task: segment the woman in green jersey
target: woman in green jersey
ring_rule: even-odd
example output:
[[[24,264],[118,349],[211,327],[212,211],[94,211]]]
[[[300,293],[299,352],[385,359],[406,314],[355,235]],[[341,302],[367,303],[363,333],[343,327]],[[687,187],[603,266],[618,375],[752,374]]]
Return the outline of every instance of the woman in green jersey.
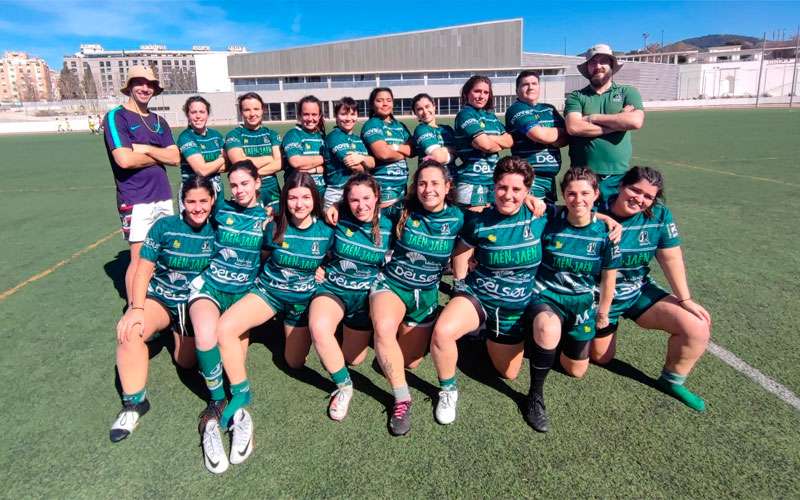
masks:
[[[453,252],[456,238],[463,224],[464,218],[460,209],[448,203],[447,196],[451,188],[447,170],[443,165],[432,160],[426,160],[417,169],[395,231],[396,238],[392,246],[392,256],[374,282],[370,294],[370,311],[373,327],[375,352],[384,374],[391,386],[395,400],[390,417],[389,427],[392,434],[403,435],[409,432],[411,400],[403,369],[417,367],[427,351],[434,322],[438,309],[438,284]]]
[[[149,231],[142,247],[141,260],[133,279],[131,305],[117,324],[117,366],[122,389],[123,407],[111,428],[110,439],[115,442],[125,439],[138,425],[140,417],[150,410],[145,388],[148,369],[148,350],[146,343],[163,330],[171,329],[174,337],[174,360],[181,368],[189,368],[195,364],[195,343],[191,326],[186,317],[186,303],[189,291],[189,282],[208,265],[213,250],[214,232],[208,221],[214,201],[214,187],[209,179],[192,175],[184,181],[181,191],[184,207],[180,216],[171,216],[159,219]]]
[[[214,253],[208,268],[190,283],[189,314],[195,327],[196,349],[199,367],[210,393],[210,401],[206,409],[201,413],[200,430],[203,434],[203,445],[205,465],[213,473],[225,472],[229,464],[222,442],[219,426],[221,416],[225,403],[220,352],[217,343],[217,326],[222,314],[251,289],[261,264],[260,253],[267,216],[259,200],[260,175],[252,161],[245,160],[231,165],[228,170],[228,179],[233,197],[214,212],[213,222],[216,235],[214,243]],[[232,427],[233,433],[232,462],[237,464],[238,450],[246,448],[250,420],[248,415],[242,412]],[[242,349],[246,350],[248,340],[244,338]]]
[[[258,93],[250,92],[238,97],[239,110],[244,123],[228,133],[225,140],[225,149],[231,162],[238,162],[247,159],[251,160],[256,167],[261,178],[260,200],[264,207],[277,205],[280,195],[280,189],[275,175],[282,167],[280,135],[275,131],[262,125],[264,109],[264,102]]]
[[[572,376],[581,377],[589,366],[589,345],[596,329],[608,326],[608,314],[614,293],[616,270],[620,265],[620,251],[618,246],[610,241],[607,225],[593,214],[594,203],[599,195],[597,176],[587,167],[572,167],[566,173],[560,184],[565,206],[549,219],[542,236],[542,260],[537,272],[536,285],[539,293],[532,298],[529,311],[532,322],[534,344],[531,359],[531,384],[525,418],[536,431],[545,432],[549,429],[543,394],[544,381],[553,363],[558,345],[562,345],[560,361],[565,371]]]
[[[325,171],[325,181],[326,185],[325,198],[325,209],[329,208],[342,199],[343,188],[349,177],[353,174],[371,171],[375,166],[375,159],[369,155],[365,145],[358,134],[353,133],[358,116],[357,111],[357,104],[351,97],[344,97],[337,102],[334,108],[336,120],[336,127],[327,135],[325,140],[329,156],[329,163]]]
[[[461,163],[456,169],[455,188],[455,201],[462,207],[479,213],[492,202],[493,190],[493,171],[499,159],[499,152],[512,146],[513,140],[497,118],[494,112],[492,85],[488,76],[475,75],[468,79],[461,89],[461,100],[463,107],[456,116],[454,129],[458,155]]]
[[[311,175],[321,196],[325,194],[325,178],[324,173],[328,159],[328,154],[325,139],[326,134],[321,101],[314,96],[305,96],[299,100],[296,106],[298,122],[295,127],[285,134],[282,144],[283,151],[287,161],[286,174],[296,171],[306,172]]]
[[[407,187],[409,169],[406,159],[413,155],[413,149],[411,145],[411,135],[404,124],[395,119],[393,112],[393,94],[390,88],[380,87],[372,90],[369,97],[369,118],[362,127],[361,136],[371,156],[375,157],[376,165],[372,173],[381,185],[381,202],[380,206],[385,216],[394,217],[399,210]]]
[[[416,148],[416,152],[419,163],[427,159],[432,159],[446,166],[453,179],[455,175],[455,164],[456,156],[454,131],[449,125],[437,125],[436,114],[436,107],[432,98],[427,93],[420,93],[413,97],[411,104],[412,110],[420,123],[415,129],[413,135],[413,142]]]
[[[616,350],[616,334],[621,316],[635,321],[641,328],[666,331],[670,336],[667,346],[666,360],[656,385],[696,411],[704,411],[705,404],[702,398],[682,385],[696,363],[705,351],[710,336],[711,316],[703,307],[692,299],[687,280],[678,230],[670,211],[663,203],[663,178],[660,172],[648,167],[633,167],[623,176],[619,192],[601,205],[600,211],[620,221],[624,229],[621,243],[622,261],[616,284],[616,291],[609,313],[609,326],[598,330],[590,349],[590,358],[597,364],[607,364],[614,358]],[[659,287],[649,274],[651,261],[655,257],[670,286],[672,294]]]
[[[218,131],[207,127],[207,123],[211,110],[211,104],[201,96],[192,96],[186,100],[183,109],[188,121],[188,126],[179,136],[177,142],[180,152],[182,182],[185,182],[193,174],[210,178],[214,185],[216,204],[219,205],[223,203],[224,199],[222,182],[219,174],[224,171],[226,160],[226,155],[224,151],[224,138]],[[182,207],[182,197],[178,200]]]

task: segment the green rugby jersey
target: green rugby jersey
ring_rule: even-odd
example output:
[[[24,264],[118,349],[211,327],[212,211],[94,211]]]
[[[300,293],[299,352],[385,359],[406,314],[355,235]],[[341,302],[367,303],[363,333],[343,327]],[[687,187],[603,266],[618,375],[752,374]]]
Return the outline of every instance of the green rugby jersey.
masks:
[[[476,185],[493,185],[493,173],[496,165],[499,160],[499,153],[488,153],[475,149],[471,144],[473,139],[481,134],[498,135],[505,133],[505,129],[493,112],[482,109],[478,109],[466,104],[456,116],[454,131],[455,141],[457,148],[457,154],[461,161],[461,165],[456,168],[457,183],[464,183]]]
[[[565,128],[564,120],[555,108],[551,104],[537,103],[532,105],[517,99],[508,109],[505,115],[506,129],[513,137],[512,155],[524,158],[534,168],[535,176],[556,177],[561,167],[561,156],[560,149],[531,140],[527,135],[532,128],[536,126],[551,128]]]
[[[430,289],[438,286],[443,270],[452,254],[456,238],[464,223],[463,212],[455,206],[445,205],[444,209],[438,212],[429,212],[423,209],[411,212],[405,223],[401,238],[393,243],[393,254],[390,261],[384,266],[384,274],[409,289]]]
[[[329,186],[341,189],[352,174],[354,172],[344,164],[345,157],[351,152],[363,155],[369,155],[368,150],[359,136],[351,131],[349,134],[343,131],[337,126],[326,136],[325,141],[329,157],[329,163],[325,169],[325,182]]]
[[[264,264],[263,268],[257,279],[257,284],[269,291],[271,290],[294,293],[304,297],[310,295],[316,289],[315,271],[322,263],[332,243],[333,229],[321,220],[314,219],[313,223],[307,228],[299,229],[290,224],[288,225],[282,243],[276,243],[273,239],[275,221],[269,223],[264,233],[263,249],[271,252]]]
[[[224,143],[224,138],[219,132],[211,128],[207,128],[204,134],[197,134],[193,128],[187,127],[178,137],[177,144],[180,150],[181,158],[181,179],[184,183],[190,175],[195,174],[188,162],[187,158],[195,154],[201,154],[205,162],[210,162],[219,158],[223,151]],[[217,184],[220,180],[219,174],[215,174],[209,177]]]
[[[285,135],[283,139],[282,146],[283,152],[287,159],[295,156],[323,156],[324,160],[323,172],[328,169],[329,158],[324,136],[319,132],[309,132],[305,130],[297,124],[293,129],[289,130]],[[320,193],[324,192],[326,184],[324,172],[321,174],[310,174],[312,177]],[[295,171],[287,161],[285,166],[286,174],[287,175]]]
[[[548,219],[546,215],[542,217],[537,217],[524,204],[515,215],[504,215],[498,212],[495,207],[488,208],[466,222],[460,238],[467,245],[475,249],[474,256],[478,263],[477,267],[467,275],[465,282],[477,294],[479,301],[509,309],[523,309],[528,305],[534,289],[534,279],[542,257],[541,237]]]
[[[187,301],[190,282],[209,265],[214,247],[215,234],[211,224],[207,223],[196,229],[186,223],[181,216],[174,215],[158,219],[148,232],[141,248],[141,258],[154,263],[155,267],[154,274],[148,286],[148,295],[153,295],[171,308]]]
[[[372,173],[381,186],[381,202],[400,199],[405,192],[409,171],[406,159],[382,164],[376,157],[376,166]],[[405,125],[391,117],[388,122],[377,117],[373,117],[366,121],[362,127],[361,138],[367,146],[381,140],[385,141],[389,146],[405,144],[411,136]]]
[[[418,159],[421,162],[424,157],[439,147],[451,148],[455,148],[455,133],[451,126],[445,125],[440,125],[436,127],[421,122],[414,130],[413,141]],[[454,166],[456,157],[454,154],[447,165],[449,170]]]
[[[610,242],[606,225],[594,217],[589,225],[582,227],[573,227],[567,219],[567,210],[563,207],[548,222],[542,236],[542,260],[536,276],[536,285],[539,290],[548,289],[559,294],[570,295],[579,295],[596,291],[600,280],[602,270],[619,268],[621,254],[618,246]]]
[[[203,273],[203,277],[215,288],[227,293],[244,293],[251,287],[260,267],[260,252],[264,231],[263,227],[267,217],[263,207],[259,205],[247,209],[227,200],[226,202],[214,212],[214,224],[216,231],[215,252],[208,269]]]
[[[331,252],[332,259],[325,265],[326,280],[342,288],[353,290],[368,290],[378,273],[379,269],[384,263],[386,253],[392,240],[392,221],[385,217],[379,217],[379,221],[381,238],[380,245],[375,244],[372,234],[373,224],[368,222],[362,222],[348,216],[343,216],[339,221],[334,232],[334,240]]]
[[[243,126],[238,126],[227,134],[225,140],[225,150],[228,151],[234,148],[242,148],[244,153],[248,157],[255,157],[272,156],[272,147],[281,147],[281,136],[275,131],[266,127],[261,126],[254,131]],[[276,177],[273,173],[272,175],[261,176],[262,183],[261,188],[261,199],[270,202],[279,200],[280,196],[280,188]]]
[[[622,235],[619,245],[621,252],[621,259],[616,281],[615,300],[624,300],[636,296],[641,288],[646,284],[653,281],[649,275],[650,269],[649,264],[655,256],[658,249],[671,248],[680,246],[680,236],[670,210],[663,204],[656,202],[651,208],[652,216],[648,218],[643,212],[626,219],[620,219],[612,213],[610,209],[617,197],[613,196],[599,208],[601,212],[618,219],[622,227]]]

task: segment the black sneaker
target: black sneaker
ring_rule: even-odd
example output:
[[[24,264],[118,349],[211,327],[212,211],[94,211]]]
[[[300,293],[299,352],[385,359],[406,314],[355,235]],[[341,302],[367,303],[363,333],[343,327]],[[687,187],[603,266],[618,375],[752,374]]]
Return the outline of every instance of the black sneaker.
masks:
[[[525,410],[524,417],[527,423],[535,430],[543,433],[548,431],[548,419],[543,398],[543,396],[538,394],[530,394],[527,399],[527,404]]]
[[[110,432],[110,440],[113,442],[118,442],[128,437],[135,429],[138,425],[140,417],[147,413],[150,408],[149,400],[145,399],[137,404],[124,404],[117,417],[113,423]]]
[[[405,435],[410,431],[411,425],[411,400],[395,402],[392,408],[392,413],[389,424],[390,432],[395,436],[401,436]]]

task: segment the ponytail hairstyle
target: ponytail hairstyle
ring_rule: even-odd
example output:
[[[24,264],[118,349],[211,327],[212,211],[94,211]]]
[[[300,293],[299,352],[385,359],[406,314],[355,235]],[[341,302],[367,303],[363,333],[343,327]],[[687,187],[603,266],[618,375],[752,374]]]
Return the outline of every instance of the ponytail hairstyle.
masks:
[[[185,198],[190,190],[195,189],[205,189],[209,194],[213,201],[216,195],[215,189],[211,180],[209,177],[201,176],[193,173],[181,184],[181,199]]]
[[[357,220],[350,208],[348,198],[351,191],[355,186],[362,185],[367,186],[374,194],[376,198],[376,203],[371,221],[372,227],[371,235],[374,244],[379,247],[382,243],[382,238],[379,221],[380,213],[380,187],[378,183],[372,175],[365,173],[355,173],[346,182],[343,189],[343,195],[337,207],[339,212],[350,216],[352,219]]]
[[[379,93],[386,92],[394,99],[393,93],[391,89],[387,87],[375,87],[370,93],[368,98],[369,106],[368,117],[372,118],[376,115],[374,107],[374,101]],[[394,119],[393,113],[390,113],[389,117]]]
[[[621,181],[620,189],[637,183],[642,180],[646,181],[658,189],[654,203],[664,203],[665,199],[664,188],[664,180],[661,172],[653,168],[645,166],[634,166],[625,173]],[[646,218],[652,218],[652,204],[643,211]]]
[[[299,122],[301,118],[302,108],[303,104],[308,103],[312,103],[317,105],[319,112],[319,122],[315,131],[320,133],[324,138],[326,134],[324,120],[324,115],[322,102],[316,97],[312,95],[308,95],[300,99],[297,103],[297,117]]]
[[[302,187],[308,188],[311,192],[313,203],[312,216],[318,219],[323,219],[321,199],[315,183],[310,174],[300,171],[294,171],[285,177],[284,181],[284,185],[280,196],[278,212],[275,216],[276,223],[273,238],[273,242],[279,244],[283,243],[285,233],[289,225],[288,198],[288,194],[291,189]]]
[[[448,169],[440,163],[432,159],[427,159],[420,163],[414,174],[412,182],[408,190],[403,209],[397,223],[395,232],[398,239],[402,237],[404,226],[411,212],[424,210],[419,200],[416,187],[418,183],[421,171],[430,168],[438,169],[441,173],[446,182],[451,181]],[[445,198],[448,203],[452,203],[450,191]]]

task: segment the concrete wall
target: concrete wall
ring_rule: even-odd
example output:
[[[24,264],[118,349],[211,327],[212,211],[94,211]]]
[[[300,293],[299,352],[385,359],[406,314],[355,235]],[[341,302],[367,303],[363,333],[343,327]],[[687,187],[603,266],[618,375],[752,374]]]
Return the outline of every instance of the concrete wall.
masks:
[[[678,97],[682,99],[694,99],[702,97],[746,97],[755,96],[758,92],[763,96],[788,96],[792,91],[794,61],[776,60],[766,60],[762,69],[760,61],[737,61],[679,66],[680,70],[680,89]],[[800,68],[795,78],[795,96],[800,90]],[[761,79],[759,84],[759,74],[761,67]]]
[[[233,92],[233,85],[228,75],[228,54],[222,53],[209,53],[207,54],[198,54],[194,56],[197,79],[197,88],[199,93],[224,92]]]

